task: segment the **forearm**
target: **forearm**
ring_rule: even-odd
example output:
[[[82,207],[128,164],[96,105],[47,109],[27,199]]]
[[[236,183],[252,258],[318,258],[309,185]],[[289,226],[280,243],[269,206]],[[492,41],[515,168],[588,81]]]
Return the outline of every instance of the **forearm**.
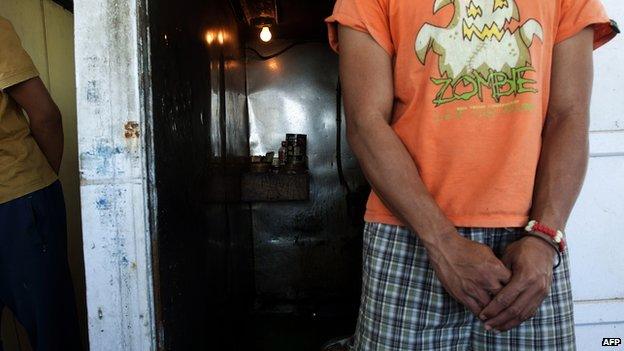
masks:
[[[588,148],[589,110],[593,78],[593,67],[592,46],[594,35],[593,29],[589,27],[574,37],[559,44],[554,48],[550,97],[546,121],[542,135],[542,149],[538,166],[533,197],[533,203],[530,215],[532,219],[536,219],[553,228],[564,229],[572,209],[582,186],[588,163]],[[574,76],[569,75],[571,71],[575,72]]]
[[[60,112],[57,116],[49,117],[41,120],[45,120],[45,123],[39,123],[31,124],[31,132],[33,137],[54,171],[58,174],[60,169],[63,155],[64,141],[64,136]]]
[[[62,117],[59,108],[54,102],[45,86],[39,77],[35,77],[10,87],[6,91],[29,116],[31,134],[53,169],[58,175],[63,155],[64,140],[62,122]]]
[[[456,235],[455,227],[446,217],[437,205],[422,181],[415,164],[402,142],[386,121],[379,117],[376,121],[359,126],[352,125],[348,126],[349,141],[352,149],[357,157],[364,172],[376,193],[388,208],[416,233],[426,245],[433,246],[446,235]]]
[[[453,225],[445,216],[437,205],[420,178],[416,164],[399,138],[390,125],[395,95],[394,91],[392,58],[367,34],[340,25],[339,30],[341,45],[340,73],[347,120],[347,134],[351,148],[357,157],[364,172],[376,193],[392,213],[415,232],[434,256],[438,255],[440,244],[450,238],[459,237]]]
[[[543,138],[542,150],[537,172],[531,217],[551,227],[564,229],[570,214],[580,192],[587,168],[588,158],[588,115],[586,111],[575,113],[571,112],[564,116],[549,116],[546,123]]]

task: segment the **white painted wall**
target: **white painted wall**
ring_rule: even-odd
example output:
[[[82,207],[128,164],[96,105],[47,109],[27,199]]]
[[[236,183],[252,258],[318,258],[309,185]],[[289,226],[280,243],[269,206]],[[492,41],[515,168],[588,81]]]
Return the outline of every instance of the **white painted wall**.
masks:
[[[142,83],[143,69],[143,57],[142,38],[139,34],[139,0],[84,0],[75,2],[75,28],[79,161],[79,170],[81,189],[89,335],[91,351],[155,351],[155,341],[151,257],[147,187],[145,113]]]
[[[575,301],[575,313],[577,328],[577,341],[579,351],[602,350],[602,337],[617,337],[624,338],[624,262],[621,257],[624,247],[624,175],[624,67],[623,63],[624,41],[621,35],[595,52],[595,77],[591,113],[591,135],[590,144],[591,156],[588,174],[583,190],[571,218],[567,232],[570,245],[573,293]],[[624,5],[621,0],[603,0],[611,17],[624,26]]]

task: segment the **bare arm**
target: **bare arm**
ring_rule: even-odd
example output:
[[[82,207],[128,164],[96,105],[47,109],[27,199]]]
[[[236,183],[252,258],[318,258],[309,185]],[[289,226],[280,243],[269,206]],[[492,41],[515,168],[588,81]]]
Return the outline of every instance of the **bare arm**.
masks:
[[[347,132],[349,143],[369,181],[386,206],[416,233],[425,246],[438,277],[449,293],[477,314],[490,301],[489,294],[498,292],[511,274],[487,247],[461,237],[453,225],[437,205],[420,178],[417,167],[403,144],[389,124],[392,113],[394,98],[392,59],[369,35],[341,26],[339,30],[340,50],[340,70],[347,121]]]
[[[39,78],[34,78],[18,84],[7,89],[7,93],[25,110],[29,117],[31,132],[40,149],[41,149],[54,171],[58,174],[62,160],[64,143],[61,113],[43,83]]]
[[[456,231],[452,223],[446,218],[425,187],[420,177],[416,166],[407,150],[389,123],[392,114],[394,95],[391,58],[366,34],[342,27],[340,31],[341,53],[340,68],[347,120],[347,136],[353,152],[357,155],[364,172],[377,193],[384,199],[384,203],[397,216],[412,228],[418,231],[419,237],[425,242],[433,244],[442,239],[442,234],[455,235]]]
[[[588,136],[589,126],[589,110],[593,79],[593,29],[585,29],[582,33],[558,45],[554,48],[550,101],[543,136],[543,145],[536,180],[531,217],[553,228],[564,229],[570,214],[580,192],[587,169],[589,146]]]
[[[554,48],[553,59],[550,100],[543,136],[543,142],[536,180],[531,217],[553,228],[564,228],[581,188],[587,168],[588,152],[589,109],[593,76],[593,62],[592,57],[593,29],[589,28],[575,36],[559,44]],[[507,249],[503,259],[508,266],[512,267],[512,280],[483,312],[485,318],[492,318],[485,324],[498,330],[507,330],[516,326],[533,315],[548,293],[552,280],[552,264],[555,251],[546,243],[539,239],[527,237],[513,244]]]

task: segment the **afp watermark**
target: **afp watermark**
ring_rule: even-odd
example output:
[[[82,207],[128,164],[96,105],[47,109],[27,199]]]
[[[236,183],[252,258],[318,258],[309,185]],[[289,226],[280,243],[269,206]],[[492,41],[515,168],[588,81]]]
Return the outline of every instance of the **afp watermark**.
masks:
[[[621,338],[603,338],[602,342],[602,346],[611,346],[616,347],[621,345],[622,343],[622,342]]]

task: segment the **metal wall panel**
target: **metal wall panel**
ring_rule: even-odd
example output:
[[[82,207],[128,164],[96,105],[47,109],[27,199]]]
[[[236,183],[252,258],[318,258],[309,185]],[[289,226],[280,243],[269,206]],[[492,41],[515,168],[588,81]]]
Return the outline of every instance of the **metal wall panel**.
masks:
[[[309,202],[259,203],[253,205],[255,271],[256,289],[260,303],[268,301],[279,301],[296,305],[302,301],[315,301],[356,296],[359,286],[361,230],[348,215],[347,193],[340,183],[336,163],[336,91],[338,79],[338,58],[326,45],[311,43],[297,46],[273,59],[261,61],[252,53],[248,53],[247,74],[251,154],[263,154],[269,151],[277,151],[286,133],[308,134],[308,153],[311,178],[311,198]],[[343,145],[343,166],[353,190],[364,183],[356,162],[347,147]],[[263,54],[278,51],[289,43],[277,42],[272,45],[261,47]]]

